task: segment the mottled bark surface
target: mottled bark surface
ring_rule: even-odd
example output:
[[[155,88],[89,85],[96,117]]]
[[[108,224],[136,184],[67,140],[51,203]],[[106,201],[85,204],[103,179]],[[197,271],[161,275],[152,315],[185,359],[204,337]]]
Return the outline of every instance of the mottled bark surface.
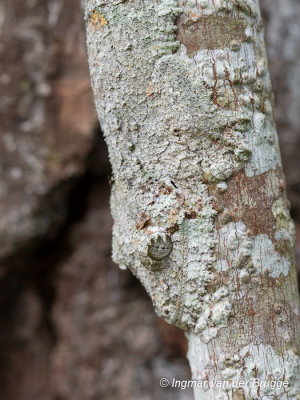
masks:
[[[290,216],[273,113],[273,101],[259,3],[255,0],[210,1],[206,0],[112,2],[92,0],[85,2],[88,53],[92,83],[98,115],[108,145],[113,174],[111,205],[114,220],[113,237],[113,258],[122,269],[129,268],[145,286],[159,316],[186,331],[189,341],[189,358],[193,375],[209,386],[195,389],[195,399],[220,399],[277,397],[296,400],[300,394],[299,319],[299,301],[294,256],[295,229]],[[255,387],[252,382],[258,378],[262,381],[273,379],[289,382],[288,388]],[[230,382],[242,379],[249,384],[242,389],[211,386],[210,382],[217,380]]]
[[[108,171],[105,147],[95,140],[97,120],[89,86],[85,38],[79,4],[76,0],[67,2],[51,0],[28,1],[8,0],[0,4],[1,45],[0,50],[1,119],[0,156],[1,169],[0,200],[1,265],[0,300],[1,305],[0,362],[1,400],[88,399],[191,399],[191,393],[186,390],[175,389],[169,390],[159,388],[160,377],[188,379],[189,373],[184,357],[186,345],[182,334],[168,325],[158,322],[148,298],[128,272],[120,271],[110,262],[110,221],[108,201]],[[287,173],[287,187],[292,204],[292,212],[298,218],[299,201],[298,128],[299,86],[296,80],[296,73],[300,2],[294,1],[262,0],[270,65],[277,104],[276,115],[280,116],[279,130],[284,168]],[[234,189],[234,177],[229,187],[230,191]]]

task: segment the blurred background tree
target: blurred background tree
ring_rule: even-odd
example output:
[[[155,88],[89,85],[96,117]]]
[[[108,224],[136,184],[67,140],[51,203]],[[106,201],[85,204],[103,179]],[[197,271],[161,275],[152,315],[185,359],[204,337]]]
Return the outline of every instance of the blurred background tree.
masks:
[[[186,342],[182,333],[156,317],[150,301],[139,284],[129,272],[119,270],[111,261],[111,219],[109,209],[109,183],[110,169],[106,149],[96,117],[90,87],[83,21],[79,0],[3,0],[0,5],[0,119],[0,169],[2,178],[0,182],[0,368],[1,400],[95,400],[116,398],[122,400],[191,399],[193,394],[189,390],[161,389],[158,382],[161,377],[189,379],[189,369],[185,358]],[[300,171],[299,164],[300,138],[300,46],[300,4],[298,0],[261,0],[272,79],[276,102],[276,116],[288,192],[298,233],[296,253],[300,265]]]

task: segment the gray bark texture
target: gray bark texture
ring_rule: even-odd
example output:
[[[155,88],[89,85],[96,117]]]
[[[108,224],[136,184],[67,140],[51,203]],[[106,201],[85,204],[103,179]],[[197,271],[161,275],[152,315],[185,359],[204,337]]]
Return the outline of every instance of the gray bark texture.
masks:
[[[78,0],[2,0],[0,6],[0,121],[0,239],[0,374],[1,400],[191,400],[192,389],[160,388],[160,378],[189,380],[190,372],[185,357],[187,343],[182,330],[166,323],[155,315],[151,302],[130,272],[119,270],[111,261],[111,219],[109,209],[109,168],[106,147],[101,135],[90,88],[83,21]],[[299,123],[300,95],[297,67],[299,63],[299,24],[300,2],[296,0],[261,0],[269,62],[276,103],[275,113],[287,183],[287,188],[297,229],[300,225]],[[300,254],[299,238],[296,252]]]
[[[129,268],[145,287],[160,317],[186,331],[189,343],[188,355],[194,378],[208,383],[208,387],[196,387],[195,399],[258,399],[263,398],[298,399],[300,394],[299,319],[299,302],[294,255],[295,228],[290,216],[273,113],[273,101],[259,5],[257,0],[210,0],[112,1],[85,1],[85,12],[90,71],[97,111],[108,147],[113,171],[111,207],[114,220],[113,237],[113,259],[122,269]],[[209,385],[215,381],[234,381],[242,380],[251,383],[242,388]],[[288,387],[272,388],[262,383],[269,380],[288,381]],[[256,378],[261,382],[258,386],[250,385]]]

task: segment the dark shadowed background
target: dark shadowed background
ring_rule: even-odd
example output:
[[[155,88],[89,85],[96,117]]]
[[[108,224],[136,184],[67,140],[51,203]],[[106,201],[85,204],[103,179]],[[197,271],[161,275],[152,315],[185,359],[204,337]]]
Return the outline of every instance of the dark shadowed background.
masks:
[[[111,262],[111,219],[109,209],[109,185],[110,169],[107,151],[95,113],[90,86],[82,15],[79,0],[2,0],[0,4],[0,174],[0,400],[170,400],[187,400],[193,398],[190,390],[160,389],[159,378],[189,379],[189,369],[185,359],[186,341],[182,332],[168,325],[155,316],[151,303],[141,286],[129,272],[120,270]],[[300,258],[300,84],[300,2],[296,0],[262,0],[269,60],[276,100],[276,115],[288,192],[298,232],[298,262]]]

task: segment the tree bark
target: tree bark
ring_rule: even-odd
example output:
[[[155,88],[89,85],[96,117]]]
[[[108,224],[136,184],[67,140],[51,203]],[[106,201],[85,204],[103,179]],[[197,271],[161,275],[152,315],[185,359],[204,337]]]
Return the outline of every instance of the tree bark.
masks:
[[[157,313],[168,322],[185,330],[189,341],[189,356],[193,377],[206,384],[195,388],[195,399],[300,399],[299,305],[293,249],[294,243],[294,227],[289,214],[273,112],[273,103],[258,0],[134,0],[86,0],[85,10],[90,71],[98,115],[108,145],[113,171],[111,206],[114,219],[113,258],[123,268],[128,267],[140,280],[151,297]],[[288,386],[270,388],[264,381],[288,381]],[[247,383],[241,387],[233,387],[236,381]]]

